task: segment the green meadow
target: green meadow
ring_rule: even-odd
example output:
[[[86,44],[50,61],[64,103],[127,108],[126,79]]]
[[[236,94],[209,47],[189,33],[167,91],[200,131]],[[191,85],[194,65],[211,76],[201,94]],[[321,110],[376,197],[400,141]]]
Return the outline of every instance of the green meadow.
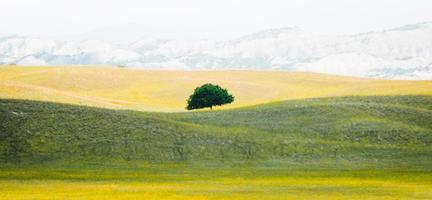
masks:
[[[170,113],[143,112],[127,110],[113,110],[91,107],[34,101],[6,99],[0,100],[0,199],[432,199],[432,96],[373,96],[367,97],[333,97],[283,101],[267,104],[226,110]]]

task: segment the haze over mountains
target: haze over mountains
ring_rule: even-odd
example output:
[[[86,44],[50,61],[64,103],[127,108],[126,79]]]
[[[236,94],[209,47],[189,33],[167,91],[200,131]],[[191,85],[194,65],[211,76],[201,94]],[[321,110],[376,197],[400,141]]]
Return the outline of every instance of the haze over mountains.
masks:
[[[167,69],[203,70],[208,69],[241,69],[303,71],[329,73],[333,74],[394,79],[432,79],[432,22],[407,25],[395,29],[350,35],[323,35],[306,32],[296,27],[266,30],[230,40],[219,41],[215,40],[183,40],[179,39],[146,37],[131,43],[118,44],[111,41],[91,38],[76,40],[63,40],[21,36],[9,36],[0,38],[0,64],[15,63],[21,65],[112,65],[116,66]]]

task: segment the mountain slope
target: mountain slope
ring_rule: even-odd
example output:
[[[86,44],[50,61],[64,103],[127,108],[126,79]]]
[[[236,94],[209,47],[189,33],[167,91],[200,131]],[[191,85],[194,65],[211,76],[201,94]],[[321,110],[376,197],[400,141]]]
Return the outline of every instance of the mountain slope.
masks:
[[[253,69],[303,71],[317,72],[344,75],[398,79],[432,79],[432,74],[432,22],[418,23],[388,30],[352,35],[322,35],[305,32],[298,28],[286,28],[267,30],[255,33],[232,40],[223,41],[201,40],[181,40],[161,38],[144,38],[130,44],[114,44],[98,40],[59,41],[55,40],[15,36],[0,38],[0,63],[15,63],[25,65],[72,65],[76,64],[95,65],[117,65],[133,67],[176,69]]]
[[[184,111],[186,100],[196,87],[209,82],[218,84],[232,92],[236,99],[234,103],[223,107],[231,108],[283,100],[321,97],[342,96],[399,95],[432,95],[432,81],[396,81],[367,79],[320,74],[315,73],[246,71],[158,71],[100,67],[11,67],[0,67],[0,98],[26,99],[96,106],[100,107],[157,111]]]

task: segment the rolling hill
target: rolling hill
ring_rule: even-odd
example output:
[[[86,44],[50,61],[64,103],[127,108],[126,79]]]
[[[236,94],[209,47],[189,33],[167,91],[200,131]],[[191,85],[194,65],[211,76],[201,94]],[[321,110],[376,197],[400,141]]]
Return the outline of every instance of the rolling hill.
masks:
[[[303,199],[307,200],[342,199],[430,199],[432,195],[432,149],[432,96],[380,96],[376,97],[340,97],[293,100],[236,109],[206,112],[174,113],[155,113],[117,110],[24,100],[0,100],[0,199],[217,199]]]
[[[322,166],[331,166],[351,168],[378,167],[402,169],[430,169],[432,158],[430,146],[432,142],[432,98],[425,96],[388,96],[384,97],[346,97],[294,100],[230,110],[209,112],[175,113],[154,113],[131,111],[120,111],[78,106],[31,101],[15,100],[0,100],[1,128],[0,153],[2,161],[32,163],[84,161],[137,161],[163,163],[176,162],[239,162],[248,161],[268,164],[281,162],[281,165]]]
[[[356,78],[313,73],[264,72],[252,71],[165,71],[137,70],[107,67],[28,67],[6,66],[0,68],[0,199],[218,199],[304,199],[308,200],[341,199],[432,199],[432,123],[432,81],[397,81]],[[150,112],[155,111],[184,111],[186,97],[199,85],[207,82],[217,83],[229,89],[236,97],[236,102],[225,109],[194,112]]]
[[[108,108],[153,111],[184,111],[185,103],[187,98],[197,86],[209,82],[219,84],[233,93],[236,98],[235,102],[225,108],[234,108],[283,100],[325,97],[350,96],[401,95],[432,95],[432,81],[408,81],[382,80],[347,77],[313,73],[289,72],[241,71],[172,71],[140,70],[106,67],[32,67],[2,66],[0,70],[0,98],[36,100],[94,106]]]

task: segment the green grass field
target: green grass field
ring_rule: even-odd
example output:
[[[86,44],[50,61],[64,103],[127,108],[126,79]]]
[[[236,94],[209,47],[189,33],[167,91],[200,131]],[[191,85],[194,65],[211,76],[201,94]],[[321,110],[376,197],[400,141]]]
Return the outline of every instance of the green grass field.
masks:
[[[368,97],[340,97],[292,100],[228,110],[179,113],[157,113],[107,109],[33,101],[4,99],[0,101],[0,199],[432,199],[432,96],[373,96]]]
[[[314,169],[284,167],[280,164],[279,167],[263,165],[258,166],[232,165],[225,164],[200,166],[189,164],[144,164],[104,165],[88,163],[88,166],[62,167],[26,167],[1,170],[0,179],[0,199],[246,199],[312,199],[316,200],[327,199],[354,199],[358,200],[371,199],[430,199],[432,192],[431,171],[395,170],[372,169],[366,170],[328,169],[312,168]]]

